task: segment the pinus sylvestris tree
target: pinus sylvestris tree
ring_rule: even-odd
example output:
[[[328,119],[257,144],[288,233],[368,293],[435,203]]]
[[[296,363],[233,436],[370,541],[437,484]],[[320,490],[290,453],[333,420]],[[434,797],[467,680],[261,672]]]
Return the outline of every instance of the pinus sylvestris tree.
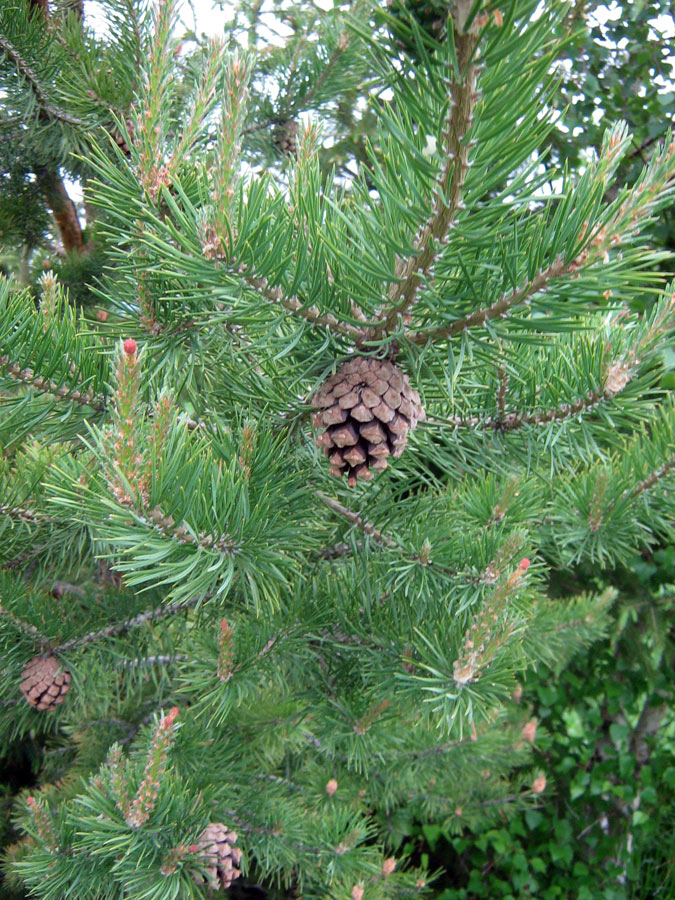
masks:
[[[534,728],[511,696],[527,666],[562,667],[579,646],[604,633],[611,594],[547,598],[546,571],[582,562],[611,566],[671,532],[675,426],[672,404],[658,392],[662,353],[672,335],[675,305],[641,232],[672,194],[675,147],[668,137],[630,190],[613,184],[613,174],[630,145],[625,126],[616,124],[582,173],[560,172],[560,191],[547,196],[534,154],[553,127],[551,106],[566,4],[456,2],[414,14],[362,4],[321,14],[299,5],[288,45],[258,58],[217,39],[188,53],[177,46],[175,2],[110,1],[113,29],[105,39],[93,37],[77,16],[55,21],[46,3],[4,5],[1,17],[3,112],[33,151],[51,152],[50,172],[78,165],[109,266],[95,287],[104,315],[77,313],[53,272],[42,274],[38,299],[12,277],[0,287],[2,571],[0,575],[2,746],[32,733],[42,749],[39,785],[16,799],[15,818],[23,837],[7,854],[4,877],[44,898],[196,898],[245,880],[292,887],[298,896],[373,900],[424,894],[429,875],[396,852],[414,817],[477,829],[539,800],[547,775],[532,755]],[[325,171],[320,125],[337,140],[357,175]],[[255,34],[258,6],[247,11],[249,35]],[[359,120],[372,139],[355,140]]]

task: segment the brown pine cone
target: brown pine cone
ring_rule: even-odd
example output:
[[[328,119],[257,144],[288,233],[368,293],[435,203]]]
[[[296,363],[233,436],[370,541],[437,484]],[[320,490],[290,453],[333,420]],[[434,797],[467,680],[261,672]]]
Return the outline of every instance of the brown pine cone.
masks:
[[[30,705],[38,710],[51,710],[64,702],[70,686],[71,676],[67,669],[53,656],[36,656],[28,662],[22,672],[20,690],[26,700]]]
[[[240,862],[242,851],[238,848],[233,846],[237,840],[237,834],[229,829],[223,823],[211,823],[205,828],[197,842],[200,860],[205,864],[209,887],[216,890],[221,888],[226,890],[240,875],[240,870],[236,867]],[[195,873],[193,877],[196,883],[200,884],[204,882],[204,876],[200,873]]]
[[[273,142],[278,149],[283,155],[297,157],[297,138],[299,130],[299,125],[296,120],[290,119],[285,121],[279,122],[273,133]]]
[[[347,473],[349,486],[355,486],[357,479],[372,480],[375,471],[387,469],[387,457],[400,457],[406,445],[408,432],[426,417],[418,392],[411,389],[407,376],[391,362],[357,356],[347,362],[323,384],[312,400],[313,407],[319,411],[312,417],[316,429],[324,429],[315,441],[329,459],[331,473],[339,477]]]

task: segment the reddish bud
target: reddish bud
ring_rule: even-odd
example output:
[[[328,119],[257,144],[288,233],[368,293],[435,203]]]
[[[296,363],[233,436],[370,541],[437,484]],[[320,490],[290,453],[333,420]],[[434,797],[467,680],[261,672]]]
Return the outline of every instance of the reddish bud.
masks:
[[[537,724],[534,718],[525,724],[522,729],[521,734],[524,740],[534,744],[536,733]]]
[[[174,723],[179,711],[178,707],[174,706],[164,718],[162,723],[165,728],[171,727]]]
[[[102,323],[106,321],[108,317],[108,315],[107,311],[103,309],[99,309],[98,311],[97,309],[96,317],[98,321]]]
[[[352,889],[351,896],[352,900],[362,900],[364,895],[364,891],[363,887],[359,885],[355,885]]]
[[[388,858],[383,862],[382,867],[382,875],[386,877],[387,876],[393,873],[396,867],[396,858]]]
[[[28,806],[32,808],[33,807],[35,807],[36,803],[35,799],[33,796],[29,796],[26,801]]]
[[[514,702],[519,703],[521,699],[523,693],[523,689],[521,684],[517,684],[514,690],[511,695]]]
[[[137,344],[135,340],[131,338],[125,340],[123,345],[125,353],[130,356],[136,353],[137,349]]]
[[[326,784],[325,789],[327,795],[332,796],[336,792],[338,788],[338,784],[337,780],[333,778],[329,780]]]
[[[194,843],[190,845],[186,848],[186,849],[188,853],[193,854],[199,853],[199,849],[198,844]]]
[[[527,558],[522,558],[519,564],[519,568],[524,571],[525,571],[529,568],[530,564],[530,560]]]
[[[532,789],[535,794],[540,794],[545,790],[546,786],[546,777],[543,775],[539,775],[534,781],[532,785]]]

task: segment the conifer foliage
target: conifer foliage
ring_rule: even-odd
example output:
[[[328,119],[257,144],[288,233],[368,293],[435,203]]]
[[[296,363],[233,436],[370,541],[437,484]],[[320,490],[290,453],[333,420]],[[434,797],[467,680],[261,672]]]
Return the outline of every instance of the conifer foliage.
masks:
[[[630,190],[612,181],[630,142],[625,125],[616,123],[583,170],[559,173],[559,189],[548,193],[534,153],[554,127],[552,63],[559,51],[566,5],[519,0],[434,3],[431,29],[403,7],[357,3],[323,13],[299,3],[286,46],[258,55],[241,48],[243,33],[255,50],[260,3],[238,7],[229,38],[179,46],[176,0],[105,0],[113,29],[97,38],[74,10],[19,0],[0,11],[1,128],[18,128],[24,145],[47,154],[49,176],[80,172],[108,265],[93,287],[102,307],[97,318],[77,309],[52,271],[41,275],[37,296],[14,276],[0,282],[0,565],[0,748],[31,733],[42,747],[37,787],[16,797],[14,815],[21,836],[5,856],[4,878],[42,898],[201,898],[241,880],[295,889],[299,896],[360,900],[419,896],[431,887],[430,875],[398,850],[415,816],[457,832],[538,803],[547,786],[525,710],[512,701],[519,677],[531,665],[562,667],[578,647],[602,635],[612,594],[548,598],[545,572],[584,561],[602,568],[672,533],[675,414],[658,385],[675,320],[674,288],[661,282],[642,231],[673,194],[675,145],[668,136]],[[292,149],[278,150],[278,125],[299,119]],[[344,465],[326,460],[314,440],[328,434]],[[347,422],[359,437],[340,446],[335,432]],[[27,682],[30,666],[40,668],[40,699]],[[334,169],[326,168],[326,135],[334,141]],[[337,391],[345,370],[357,378]]]

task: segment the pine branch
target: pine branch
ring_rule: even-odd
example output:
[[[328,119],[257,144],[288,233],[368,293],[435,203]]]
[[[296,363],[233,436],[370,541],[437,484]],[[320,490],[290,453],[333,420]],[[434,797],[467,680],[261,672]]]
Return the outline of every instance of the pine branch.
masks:
[[[534,295],[542,290],[552,281],[574,271],[579,267],[576,259],[566,264],[561,256],[546,269],[538,273],[529,283],[509,294],[503,296],[490,306],[479,309],[445,327],[411,333],[406,336],[410,342],[417,345],[425,344],[430,340],[442,340],[474,327],[483,325],[487,320],[506,317],[514,307],[527,302]]]
[[[51,522],[56,520],[43,515],[25,507],[14,507],[7,505],[0,505],[0,515],[13,519],[15,521],[21,521],[30,524],[36,524],[40,522]]]
[[[336,45],[329,57],[324,68],[319,76],[314,82],[311,88],[303,99],[303,105],[305,109],[308,109],[313,98],[320,90],[323,84],[348,46],[350,37],[349,32],[345,29],[340,34]]]
[[[323,559],[334,559],[351,554],[353,549],[351,545],[344,543],[339,543],[325,548],[319,552],[318,556]],[[363,549],[363,543],[359,540],[356,544],[356,549],[359,550]]]
[[[347,335],[358,340],[364,340],[364,332],[359,328],[348,323],[341,322],[333,315],[329,313],[323,314],[315,306],[305,307],[297,297],[289,297],[285,295],[282,289],[271,287],[266,278],[247,274],[244,268],[240,266],[239,271],[246,283],[261,293],[274,305],[280,305],[313,325],[325,328],[333,332]]]
[[[148,527],[154,527],[165,536],[175,540],[182,544],[197,545],[205,549],[215,549],[228,556],[232,555],[240,549],[237,543],[228,535],[224,533],[215,538],[205,532],[200,532],[195,536],[188,529],[184,523],[177,526],[172,516],[166,516],[158,506],[147,513],[147,518],[138,512],[131,503],[122,503],[136,513]]]
[[[158,620],[170,615],[187,610],[201,601],[208,599],[208,595],[198,595],[186,601],[178,601],[169,605],[148,610],[130,619],[120,623],[115,623],[97,631],[92,632],[80,638],[74,638],[54,648],[52,652],[64,652],[71,649],[124,633],[132,628],[139,627],[149,622]]]
[[[380,532],[364,518],[350,510],[337,501],[330,498],[319,491],[315,491],[316,496],[332,510],[347,519],[362,530],[366,534],[373,538],[376,542],[385,547],[392,549],[403,549],[399,543]]]
[[[8,355],[2,355],[0,359],[0,369],[4,369],[9,377],[18,382],[22,382],[32,388],[42,393],[48,394],[58,398],[68,400],[83,406],[88,406],[98,412],[105,411],[105,397],[97,396],[90,390],[84,393],[77,389],[57,384],[53,381],[35,375],[31,368],[21,369],[18,364],[10,363]]]
[[[34,96],[39,108],[39,118],[48,120],[61,121],[69,125],[82,128],[88,128],[87,123],[73,116],[50,102],[47,96],[40,86],[37,74],[27,61],[23,59],[19,52],[4,36],[0,35],[0,49],[15,66],[20,74],[28,84]]]
[[[413,254],[406,259],[400,259],[396,266],[395,281],[390,287],[388,299],[392,305],[382,322],[369,331],[368,339],[377,340],[397,327],[398,323],[414,305],[422,284],[431,271],[440,252],[447,242],[449,231],[462,204],[462,190],[469,167],[469,144],[467,136],[472,124],[475,105],[478,97],[476,90],[476,65],[471,61],[477,42],[477,35],[472,32],[456,34],[456,50],[459,67],[464,73],[462,81],[454,80],[450,86],[449,110],[443,138],[446,161],[436,187],[432,214],[415,239]]]
[[[643,493],[652,489],[659,481],[667,476],[671,471],[675,470],[675,453],[673,453],[666,463],[655,470],[631,490],[626,491],[623,496],[628,496],[633,500]]]
[[[13,624],[16,628],[32,638],[36,638],[45,647],[50,647],[50,640],[44,635],[34,626],[27,623],[20,619],[0,604],[0,616],[4,617]]]

